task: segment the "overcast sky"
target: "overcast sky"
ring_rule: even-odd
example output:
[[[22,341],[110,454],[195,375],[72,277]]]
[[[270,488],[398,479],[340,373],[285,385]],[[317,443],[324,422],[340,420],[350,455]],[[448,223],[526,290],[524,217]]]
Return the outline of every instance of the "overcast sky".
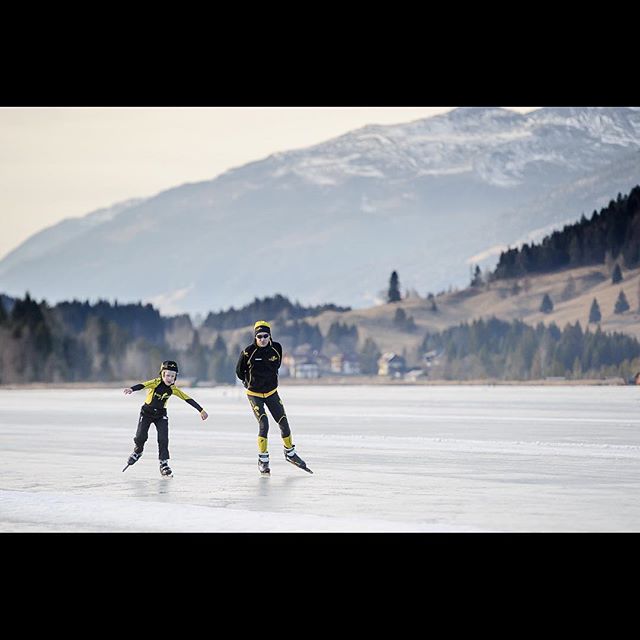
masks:
[[[392,124],[410,121],[448,111],[453,107],[304,107],[90,108],[6,108],[0,108],[0,210],[2,214],[3,232],[0,236],[0,259],[35,232],[66,218],[82,216],[95,210],[135,197],[147,197],[181,184],[211,179],[227,170],[265,157],[272,153],[313,145],[368,124]],[[528,112],[535,107],[508,107],[521,112]]]

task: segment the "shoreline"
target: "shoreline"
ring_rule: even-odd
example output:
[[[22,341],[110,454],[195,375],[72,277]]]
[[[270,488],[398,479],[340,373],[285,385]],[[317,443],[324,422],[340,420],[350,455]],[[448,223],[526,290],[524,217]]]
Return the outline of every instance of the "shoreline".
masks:
[[[327,377],[308,379],[285,378],[280,380],[280,387],[295,386],[473,386],[636,386],[626,382],[622,377],[601,379],[590,379],[572,380],[566,379],[514,380],[483,379],[479,380],[418,380],[414,381],[396,380],[385,378],[379,380],[375,377],[352,376],[346,377]],[[67,382],[47,383],[41,382],[0,384],[0,390],[59,389],[122,389],[138,382],[129,380],[112,382]],[[219,384],[208,383],[192,386],[188,380],[183,380],[181,386],[194,389],[218,388],[245,390],[241,385]]]

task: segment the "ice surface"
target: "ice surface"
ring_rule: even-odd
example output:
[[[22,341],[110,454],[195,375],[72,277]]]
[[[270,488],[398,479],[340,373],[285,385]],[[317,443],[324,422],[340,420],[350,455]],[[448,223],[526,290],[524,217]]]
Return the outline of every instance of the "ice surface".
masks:
[[[636,387],[374,386],[281,386],[280,391],[299,453],[314,471],[312,476],[285,462],[278,427],[270,420],[271,478],[260,477],[257,470],[257,424],[242,389],[227,387],[186,389],[211,415],[204,423],[193,408],[174,397],[169,402],[171,464],[175,478],[165,479],[159,476],[154,426],[141,461],[123,473],[144,396],[140,393],[124,396],[120,388],[93,390],[50,389],[0,390],[0,442],[3,470],[0,486],[0,532],[323,532],[640,531],[640,438],[639,395]]]

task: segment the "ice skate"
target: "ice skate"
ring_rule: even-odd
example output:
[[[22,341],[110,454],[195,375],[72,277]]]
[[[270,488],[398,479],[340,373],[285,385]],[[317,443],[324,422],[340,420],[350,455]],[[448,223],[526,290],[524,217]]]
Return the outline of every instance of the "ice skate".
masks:
[[[129,457],[127,461],[127,465],[124,467],[123,472],[130,466],[136,463],[142,455],[142,453],[138,453],[134,451]]]
[[[166,477],[173,477],[172,475],[172,471],[168,464],[168,460],[161,460],[160,463],[160,474]]]
[[[269,453],[262,453],[258,455],[258,466],[260,474],[268,476],[270,475],[269,458]]]
[[[295,453],[295,445],[290,448],[285,447],[284,451],[285,455],[285,459],[292,464],[308,472],[309,473],[313,473],[307,466],[305,462]]]

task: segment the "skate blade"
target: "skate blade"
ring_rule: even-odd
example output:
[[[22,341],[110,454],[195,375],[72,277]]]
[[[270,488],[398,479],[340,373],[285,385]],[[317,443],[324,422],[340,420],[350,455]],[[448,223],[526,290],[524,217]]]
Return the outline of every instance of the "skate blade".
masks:
[[[304,466],[304,467],[297,464],[289,459],[287,459],[288,462],[294,466],[308,472],[308,473],[313,474],[313,470],[312,472],[308,467]]]

